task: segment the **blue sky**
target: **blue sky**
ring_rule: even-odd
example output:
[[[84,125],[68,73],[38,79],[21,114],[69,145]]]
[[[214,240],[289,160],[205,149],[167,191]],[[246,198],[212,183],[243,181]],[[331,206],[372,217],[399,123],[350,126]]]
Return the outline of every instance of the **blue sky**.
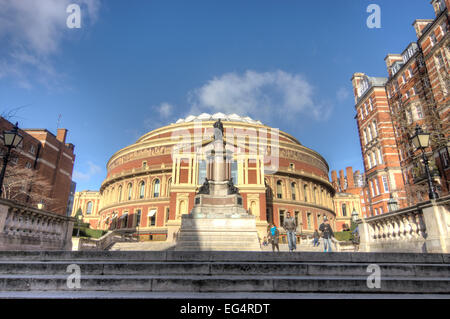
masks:
[[[76,157],[74,176],[78,190],[98,189],[106,174],[106,162],[114,152],[132,143],[140,136],[152,129],[172,122],[193,112],[234,112],[260,120],[264,123],[292,134],[304,145],[317,151],[324,156],[331,169],[345,169],[346,165],[362,170],[361,154],[355,119],[354,103],[350,78],[354,72],[363,72],[373,76],[386,76],[385,57],[388,53],[401,53],[416,37],[412,24],[415,19],[435,17],[428,0],[348,0],[300,1],[236,0],[142,1],[61,0],[19,1],[0,0],[0,112],[22,106],[15,119],[23,128],[46,128],[55,133],[59,114],[61,114],[60,126],[69,129],[68,142],[75,144]],[[80,3],[82,20],[80,29],[69,29],[66,25],[66,7],[71,3]],[[365,10],[373,2],[381,7],[381,29],[369,29],[365,23],[369,15]]]

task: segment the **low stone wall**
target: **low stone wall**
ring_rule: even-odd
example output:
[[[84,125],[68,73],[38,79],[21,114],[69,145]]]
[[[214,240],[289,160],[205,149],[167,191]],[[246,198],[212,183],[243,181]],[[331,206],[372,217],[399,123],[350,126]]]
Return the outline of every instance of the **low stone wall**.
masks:
[[[423,202],[415,206],[392,212],[364,219],[359,221],[358,229],[360,234],[360,251],[371,252],[408,252],[431,253],[450,253],[450,196],[436,200]]]
[[[109,247],[115,243],[120,242],[136,242],[137,240],[132,237],[132,235],[115,230],[116,231],[109,231],[108,233],[97,239],[93,238],[79,238],[77,248],[72,250],[105,250]]]
[[[9,200],[0,199],[0,250],[72,250],[72,232],[75,219],[70,217],[63,216],[53,213],[22,205]]]

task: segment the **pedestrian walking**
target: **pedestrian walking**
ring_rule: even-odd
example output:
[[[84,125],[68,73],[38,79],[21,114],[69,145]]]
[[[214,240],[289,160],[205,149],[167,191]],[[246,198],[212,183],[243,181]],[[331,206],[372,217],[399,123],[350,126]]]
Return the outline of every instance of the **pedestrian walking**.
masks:
[[[355,251],[359,251],[360,239],[359,232],[359,228],[357,227],[353,230],[352,234],[352,238],[351,239],[353,244],[355,248]]]
[[[320,225],[319,229],[322,233],[323,242],[324,246],[324,252],[331,252],[332,250],[331,244],[332,242],[331,238],[334,237],[334,234],[330,224],[327,218],[328,217],[324,217],[324,220],[322,224]]]
[[[288,244],[290,253],[291,252],[295,250],[296,250],[296,231],[297,227],[295,218],[291,216],[291,212],[288,212],[287,216],[288,217],[284,219],[282,227],[285,229],[287,236]]]
[[[279,231],[274,224],[272,224],[268,235],[269,237],[269,239],[272,245],[272,249],[274,253],[275,249],[276,247],[279,253],[280,250],[279,247]]]
[[[319,246],[319,241],[320,235],[317,229],[315,229],[315,231],[313,235],[313,247]]]

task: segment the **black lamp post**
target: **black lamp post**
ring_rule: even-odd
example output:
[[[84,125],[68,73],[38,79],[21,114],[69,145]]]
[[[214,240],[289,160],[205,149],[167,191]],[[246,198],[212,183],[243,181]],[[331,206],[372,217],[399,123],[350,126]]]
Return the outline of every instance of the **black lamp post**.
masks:
[[[388,207],[389,211],[394,211],[398,210],[398,202],[394,199],[392,194],[390,194],[390,199],[388,201]]]
[[[18,146],[21,142],[23,138],[19,133],[18,130],[18,122],[16,122],[16,123],[12,130],[6,131],[3,132],[3,142],[7,149],[7,151],[4,157],[3,158],[3,164],[2,169],[0,175],[0,197],[1,197],[3,189],[3,182],[6,170],[6,167],[9,160],[10,154],[12,149]]]
[[[430,133],[425,133],[418,124],[416,124],[415,133],[411,138],[411,140],[414,146],[422,151],[422,157],[424,164],[427,176],[429,189],[429,196],[430,200],[433,199],[437,199],[438,195],[434,191],[432,179],[429,167],[429,163],[428,159],[425,154],[425,150],[429,145],[430,137]]]

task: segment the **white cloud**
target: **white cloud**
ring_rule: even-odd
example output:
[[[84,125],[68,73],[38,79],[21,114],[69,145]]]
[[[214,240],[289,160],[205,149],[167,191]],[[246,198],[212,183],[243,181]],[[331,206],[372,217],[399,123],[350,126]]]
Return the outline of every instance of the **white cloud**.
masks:
[[[349,96],[350,95],[348,89],[344,87],[341,87],[337,92],[337,98],[339,101],[343,101],[347,99]]]
[[[269,119],[277,115],[284,117],[288,114],[292,117],[300,115],[305,115],[317,119],[323,119],[329,116],[332,107],[316,101],[315,89],[301,74],[292,74],[279,70],[272,72],[260,73],[248,70],[243,74],[229,73],[216,77],[200,88],[189,92],[189,101],[191,105],[190,114],[199,114],[203,112],[216,113],[214,112],[233,113],[252,116],[259,119]]]
[[[158,106],[156,108],[161,118],[167,118],[172,115],[173,110],[173,106],[165,101]]]
[[[66,9],[69,4],[74,3],[80,4],[82,20],[82,29],[86,21],[92,23],[96,21],[101,0],[0,0],[0,56],[0,78],[10,77],[24,83],[24,86],[30,86],[29,80],[31,71],[36,71],[40,76],[42,82],[42,77],[54,77],[57,72],[55,72],[49,59],[50,56],[58,53],[63,39],[68,33],[66,22],[68,15]]]
[[[101,167],[97,165],[90,161],[88,161],[87,164],[88,167],[87,172],[84,173],[80,171],[76,170],[74,172],[72,178],[77,181],[89,181],[91,177],[98,174],[102,172],[102,171]]]

